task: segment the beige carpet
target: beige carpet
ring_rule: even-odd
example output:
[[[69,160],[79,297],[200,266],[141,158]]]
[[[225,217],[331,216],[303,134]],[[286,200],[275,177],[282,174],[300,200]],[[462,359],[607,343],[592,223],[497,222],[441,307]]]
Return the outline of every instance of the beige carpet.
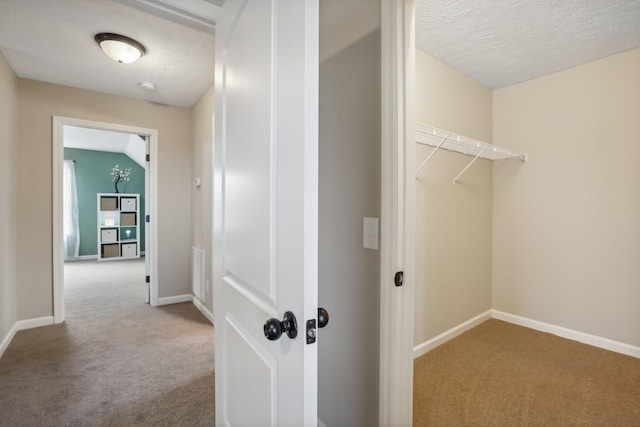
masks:
[[[417,359],[414,364],[414,426],[640,426],[640,360],[536,331],[492,319]]]
[[[68,262],[65,267],[65,294],[67,321],[60,325],[48,326],[19,332],[0,361],[0,426],[201,426],[214,424],[214,366],[213,327],[190,302],[155,308],[145,305],[144,260],[110,262]]]

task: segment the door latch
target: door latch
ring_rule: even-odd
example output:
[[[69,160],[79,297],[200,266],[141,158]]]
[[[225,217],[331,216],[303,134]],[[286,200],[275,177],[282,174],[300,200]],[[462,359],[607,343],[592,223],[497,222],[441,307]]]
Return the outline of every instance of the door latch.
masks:
[[[317,329],[316,328],[316,319],[311,319],[306,321],[306,342],[307,344],[311,344],[316,342]]]
[[[306,322],[306,343],[309,344],[315,343],[317,338],[316,319],[311,319]],[[318,310],[318,317],[317,324],[319,328],[324,328],[328,324],[329,320],[329,315],[326,309],[319,307]]]

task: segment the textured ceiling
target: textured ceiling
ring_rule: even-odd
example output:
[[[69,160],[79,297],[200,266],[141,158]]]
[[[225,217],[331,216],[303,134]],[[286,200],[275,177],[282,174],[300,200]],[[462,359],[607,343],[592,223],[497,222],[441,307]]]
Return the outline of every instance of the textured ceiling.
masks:
[[[178,106],[191,107],[213,83],[214,65],[214,38],[212,24],[222,0],[0,0],[0,50],[16,73],[20,77]],[[640,0],[417,0],[416,33],[418,47],[490,88],[496,88],[537,77],[640,46]],[[136,39],[145,45],[148,53],[135,64],[117,64],[102,53],[92,39],[97,32],[117,32]],[[347,5],[337,0],[322,0],[324,27],[338,28],[334,21],[347,22],[354,7],[339,7],[331,13],[331,3]],[[138,85],[145,80],[156,84],[156,91],[146,91]],[[328,38],[336,31],[321,33],[322,46],[330,45]],[[354,27],[351,31],[356,35],[369,30]]]
[[[213,83],[214,67],[214,31],[192,21],[193,12],[176,15],[167,9],[163,10],[154,7],[160,4],[188,4],[181,0],[15,0],[0,0],[0,50],[16,74],[20,77],[172,105],[191,107]],[[118,64],[103,54],[92,37],[99,32],[115,32],[134,38],[146,46],[147,54],[134,64]],[[157,90],[147,92],[138,85],[145,80],[154,83]],[[214,7],[216,2],[211,0],[190,0],[189,4],[201,3]]]
[[[640,0],[416,0],[416,43],[417,47],[489,88],[498,88],[558,71],[631,49],[640,47]]]

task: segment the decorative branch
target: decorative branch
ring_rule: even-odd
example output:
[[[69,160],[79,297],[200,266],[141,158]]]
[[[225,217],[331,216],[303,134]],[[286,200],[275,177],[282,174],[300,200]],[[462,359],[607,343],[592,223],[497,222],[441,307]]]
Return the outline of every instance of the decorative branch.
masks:
[[[121,182],[128,182],[130,178],[131,167],[120,170],[119,165],[115,165],[112,169],[111,174],[114,182],[116,193],[119,193],[118,184]]]

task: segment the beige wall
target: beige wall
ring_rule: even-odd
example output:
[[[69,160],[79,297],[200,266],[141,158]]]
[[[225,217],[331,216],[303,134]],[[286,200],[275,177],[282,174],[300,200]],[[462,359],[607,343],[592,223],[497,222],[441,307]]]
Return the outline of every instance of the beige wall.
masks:
[[[496,91],[494,95],[494,143],[529,153],[529,161],[523,166],[516,161],[494,165],[494,200],[493,303],[495,309],[638,346],[640,341],[640,49],[631,51]]]
[[[2,199],[0,203],[0,343],[5,338],[17,319],[16,305],[17,297],[16,266],[16,229],[15,225],[17,212],[17,170],[16,166],[17,152],[17,78],[2,55],[0,54],[0,104],[0,195]]]
[[[142,101],[28,80],[18,79],[18,201],[17,242],[18,308],[18,319],[25,319],[52,315],[52,192],[51,188],[52,166],[52,115],[159,129],[158,158],[158,211],[155,219],[159,225],[158,245],[159,285],[159,298],[190,293],[191,181],[191,168],[192,126],[190,109],[163,106]]]
[[[320,31],[319,46],[319,58],[322,62],[380,28],[380,9],[379,5],[372,4],[371,0],[321,0],[319,10]]]
[[[417,48],[416,53],[416,122],[426,124],[490,143],[492,139],[492,91],[463,74],[422,51]]]
[[[379,284],[380,252],[362,247],[362,217],[380,217],[380,207],[380,31],[375,31],[320,64],[319,156],[319,306],[326,308],[331,316],[327,327],[319,331],[318,416],[327,426],[374,426],[378,424]]]
[[[213,312],[213,298],[211,286],[212,282],[212,202],[213,136],[214,90],[213,84],[193,108],[193,132],[194,142],[192,156],[192,178],[201,178],[201,186],[198,190],[194,185],[191,192],[192,200],[192,245],[206,251],[205,263],[206,262],[205,275],[209,285],[206,296],[205,305],[209,310]]]
[[[415,252],[416,270],[414,344],[418,345],[490,309],[491,303],[492,187],[492,166],[488,160],[478,160],[455,185],[451,181],[473,158],[462,154],[440,149],[421,171],[416,180],[416,219]],[[416,118],[417,122],[488,142],[492,139],[492,98],[491,91],[418,49],[416,55]],[[434,148],[416,144],[416,167],[426,158]]]

